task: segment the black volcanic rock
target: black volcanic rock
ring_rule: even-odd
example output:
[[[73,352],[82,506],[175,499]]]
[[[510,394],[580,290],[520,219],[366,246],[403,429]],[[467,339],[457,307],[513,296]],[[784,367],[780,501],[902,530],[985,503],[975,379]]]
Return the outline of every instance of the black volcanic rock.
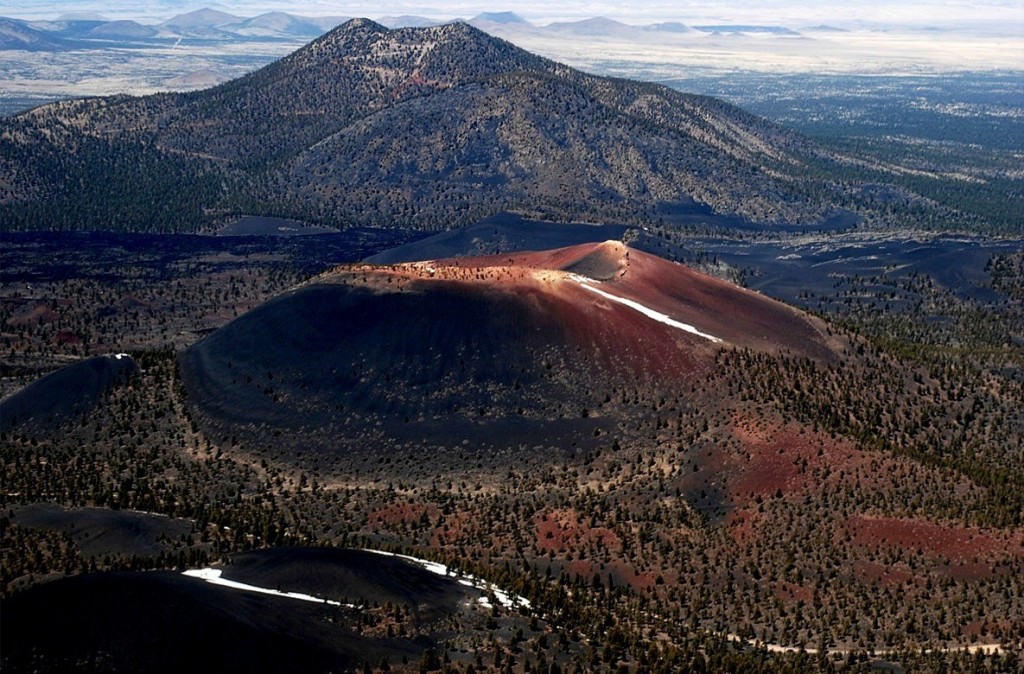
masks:
[[[167,541],[189,534],[192,529],[192,521],[155,514],[95,507],[68,508],[52,503],[33,503],[12,509],[11,520],[18,526],[45,531],[61,531],[69,534],[83,554],[90,557],[102,557],[106,555],[133,555],[153,557],[171,548]]]
[[[35,587],[2,601],[4,649],[0,659],[4,672],[128,671],[133,672],[240,672],[251,673],[355,671],[363,662],[378,663],[382,658],[418,660],[425,649],[435,647],[450,634],[443,618],[455,614],[472,620],[480,592],[403,560],[355,550],[271,549],[238,556],[225,570],[226,577],[262,587],[340,598],[363,604],[390,602],[410,608],[418,637],[367,636],[359,628],[361,614],[358,610],[278,597],[217,586],[172,572],[102,573],[73,577]]]
[[[402,287],[400,279],[371,290],[363,287],[359,275],[308,286],[286,294],[241,317],[182,354],[180,363],[190,396],[210,432],[265,447],[313,449],[340,456],[388,445],[409,442],[442,445],[469,441],[475,446],[501,449],[521,445],[590,445],[597,429],[610,427],[610,420],[582,419],[577,411],[567,418],[553,410],[564,400],[599,402],[604,390],[584,393],[573,386],[589,380],[567,333],[559,303],[538,294],[440,284],[433,288]],[[553,369],[568,370],[573,362],[581,371],[572,383],[552,374]]]
[[[119,355],[94,357],[65,367],[32,383],[0,402],[0,429],[7,431],[13,428],[49,428],[89,411],[98,403],[102,395],[111,388],[127,381],[138,369],[133,359],[124,353]]]
[[[450,258],[527,251],[545,250],[587,243],[595,243],[610,240],[621,240],[629,228],[621,225],[599,225],[576,223],[559,223],[532,221],[510,213],[500,213],[466,227],[450,230],[379,253],[365,259],[368,263],[384,265]]]

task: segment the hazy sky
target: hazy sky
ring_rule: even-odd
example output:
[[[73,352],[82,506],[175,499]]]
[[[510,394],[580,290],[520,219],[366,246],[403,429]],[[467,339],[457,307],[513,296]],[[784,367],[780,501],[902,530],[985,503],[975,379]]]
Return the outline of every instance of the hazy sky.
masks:
[[[868,26],[965,28],[974,29],[988,26],[995,29],[1024,26],[1024,0],[929,0],[902,2],[894,0],[617,0],[500,0],[494,3],[475,0],[311,0],[304,2],[288,2],[281,0],[225,0],[207,2],[187,0],[116,0],[112,3],[95,0],[4,0],[0,14],[24,18],[51,19],[65,13],[98,12],[106,18],[135,18],[152,21],[206,6],[247,17],[273,10],[283,10],[295,14],[381,17],[387,15],[412,14],[442,19],[459,17],[468,18],[485,11],[513,10],[531,21],[542,24],[557,20],[605,16],[632,23],[672,20],[687,23],[758,23],[800,25],[828,24],[846,27]]]

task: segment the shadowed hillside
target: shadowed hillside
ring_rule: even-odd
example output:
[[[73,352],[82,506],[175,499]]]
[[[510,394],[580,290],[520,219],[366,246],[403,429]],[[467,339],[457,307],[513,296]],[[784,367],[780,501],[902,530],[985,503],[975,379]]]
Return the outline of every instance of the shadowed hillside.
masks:
[[[391,265],[399,263],[442,259],[470,255],[483,255],[523,251],[544,250],[622,238],[629,228],[621,225],[602,225],[543,222],[528,220],[512,213],[500,213],[469,226],[439,233],[404,245],[398,246],[366,258],[366,262],[379,265]]]
[[[6,431],[16,427],[55,427],[76,415],[88,413],[96,404],[102,395],[112,387],[125,382],[138,370],[134,362],[126,353],[112,356],[101,356],[88,359],[63,368],[33,383],[0,402],[0,429]]]
[[[298,671],[309,672],[353,671],[363,663],[379,663],[383,658],[419,660],[423,652],[451,635],[450,617],[459,617],[466,632],[481,625],[491,612],[479,606],[482,592],[398,558],[351,550],[267,550],[238,556],[226,569],[225,576],[261,588],[295,590],[329,599],[345,598],[357,604],[341,606],[277,597],[212,584],[171,572],[90,574],[45,585],[4,600],[4,670],[46,672],[91,671],[178,672],[185,671],[264,672]]]

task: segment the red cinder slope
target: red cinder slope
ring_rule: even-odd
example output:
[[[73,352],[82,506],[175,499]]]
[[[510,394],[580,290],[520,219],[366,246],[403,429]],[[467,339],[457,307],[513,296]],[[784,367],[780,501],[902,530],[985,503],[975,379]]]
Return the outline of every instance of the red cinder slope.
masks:
[[[674,334],[691,342],[740,347],[773,353],[784,352],[826,361],[834,359],[838,345],[829,335],[823,322],[778,301],[692,269],[628,247],[620,242],[608,242],[582,245],[548,251],[444,261],[429,264],[436,268],[453,265],[485,268],[506,266],[563,272],[560,281],[591,289],[589,301],[611,308],[615,304],[639,314],[639,308],[619,301],[627,300],[678,323],[693,327],[693,333],[677,326]],[[657,316],[642,314],[648,319],[640,323],[652,331],[659,320]]]

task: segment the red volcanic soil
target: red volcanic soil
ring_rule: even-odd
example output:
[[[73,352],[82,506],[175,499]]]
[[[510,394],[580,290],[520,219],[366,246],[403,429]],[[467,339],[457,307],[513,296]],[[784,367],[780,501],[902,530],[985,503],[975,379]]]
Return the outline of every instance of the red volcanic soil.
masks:
[[[834,442],[828,435],[809,432],[800,433],[797,423],[777,424],[769,435],[751,433],[741,426],[734,433],[742,442],[741,455],[735,458],[728,467],[738,474],[736,479],[730,481],[732,495],[741,498],[759,495],[768,496],[779,490],[785,493],[803,486],[810,478],[812,470],[825,463],[825,457],[835,455]]]
[[[778,301],[676,263],[667,263],[658,257],[630,250],[628,270],[609,285],[625,296],[635,298],[657,310],[669,313],[678,320],[692,324],[732,345],[773,353],[785,351],[827,361],[835,359],[835,345],[829,337],[824,323]]]
[[[405,502],[407,503],[394,503],[371,512],[368,517],[368,521],[372,524],[379,523],[394,524],[419,522],[425,514],[432,521],[436,520],[439,512],[437,506],[418,503]]]
[[[577,576],[590,584],[597,575],[603,585],[607,586],[609,578],[615,586],[628,586],[635,590],[645,590],[658,585],[659,573],[650,571],[641,572],[629,564],[617,561],[605,564],[601,564],[589,559],[577,559],[561,565],[561,570],[570,576]],[[663,583],[672,577],[662,576]]]
[[[537,547],[545,552],[552,551],[556,552],[576,550],[598,544],[609,550],[617,550],[621,548],[621,541],[617,535],[609,529],[601,527],[591,527],[579,520],[578,514],[574,509],[551,511],[537,515],[534,520],[537,531]]]
[[[747,410],[734,412],[728,429],[736,448],[731,450],[722,450],[714,463],[716,472],[726,477],[731,501],[743,503],[761,497],[802,492],[807,489],[818,490],[829,486],[821,483],[820,469],[827,467],[836,472],[845,468],[851,472],[869,461],[868,457],[848,440],[822,432],[818,432],[797,422],[780,420],[777,414],[768,410]]]
[[[561,509],[543,512],[535,516],[533,521],[537,531],[537,547],[544,553],[553,553],[561,557],[567,555],[578,558],[564,564],[563,568],[567,573],[579,576],[589,582],[597,574],[605,584],[610,577],[616,585],[626,585],[639,590],[651,588],[658,584],[659,571],[640,571],[624,560],[616,559],[605,564],[594,562],[602,556],[596,551],[603,548],[614,553],[622,549],[622,541],[614,531],[604,527],[591,526],[581,520],[578,512],[572,509]]]
[[[926,554],[955,561],[966,561],[974,559],[994,559],[1024,556],[1024,534],[1019,533],[1012,535],[990,533],[966,526],[950,526],[917,520],[892,517],[876,517],[861,515],[847,519],[855,544],[866,547],[893,547],[905,549],[920,549]]]
[[[913,574],[906,570],[894,567],[890,567],[877,563],[864,560],[858,560],[853,563],[853,571],[856,578],[862,581],[892,585],[902,584],[914,578]]]
[[[51,323],[57,320],[58,316],[56,312],[52,309],[44,302],[25,304],[15,309],[8,321],[13,325],[22,325],[46,323]]]
[[[580,275],[560,269],[559,265],[569,267],[585,255],[575,248],[541,254],[476,258],[407,264],[394,267],[368,267],[342,272],[341,275],[364,274],[375,291],[405,289],[428,295],[433,292],[468,293],[480,298],[511,299],[523,307],[538,328],[557,326],[565,345],[596,358],[595,368],[629,376],[638,374],[669,378],[690,377],[711,361],[720,345],[646,316],[635,309],[607,299],[587,290]],[[601,267],[596,264],[585,261],[587,268]],[[603,285],[593,281],[595,287]]]
[[[813,587],[800,585],[786,581],[779,581],[773,584],[773,591],[775,595],[781,599],[789,601],[801,601],[810,602],[813,597]]]
[[[726,520],[732,536],[738,543],[743,543],[757,539],[757,526],[761,517],[755,508],[741,508],[735,510],[730,513]]]
[[[785,351],[822,360],[834,360],[837,346],[822,322],[772,299],[661,258],[632,249],[619,242],[608,241],[546,251],[440,260],[383,267],[364,266],[342,269],[325,277],[362,274],[376,290],[392,291],[404,288],[424,292],[451,284],[486,289],[485,293],[516,293],[542,314],[554,315],[582,345],[593,345],[606,354],[641,356],[641,370],[662,374],[694,371],[695,361],[703,361],[723,344],[770,352]],[[670,320],[662,320],[618,300],[633,302]],[[672,321],[689,325],[702,335],[673,325]],[[691,355],[680,360],[679,349]]]
[[[76,344],[80,344],[82,340],[81,336],[71,332],[65,331],[59,331],[55,337],[55,342],[60,345]]]

